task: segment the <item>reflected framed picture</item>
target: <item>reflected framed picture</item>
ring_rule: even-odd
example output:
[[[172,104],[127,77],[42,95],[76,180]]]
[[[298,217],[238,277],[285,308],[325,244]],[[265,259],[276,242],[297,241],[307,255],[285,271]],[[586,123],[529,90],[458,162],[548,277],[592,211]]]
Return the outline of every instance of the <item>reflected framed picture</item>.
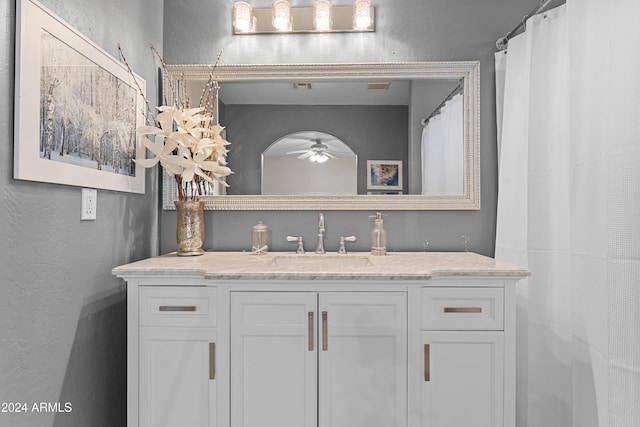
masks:
[[[367,191],[367,195],[402,195],[403,193],[402,191],[394,190],[387,191],[383,190],[373,190],[371,191]]]
[[[145,81],[132,73],[119,61],[36,1],[32,0],[19,0],[17,7],[15,95],[14,179],[54,183],[136,193],[145,193],[145,170],[134,161],[144,157],[144,147],[137,142],[136,129],[145,122]]]
[[[367,160],[367,190],[401,191],[403,189],[402,176],[402,161],[398,160]]]

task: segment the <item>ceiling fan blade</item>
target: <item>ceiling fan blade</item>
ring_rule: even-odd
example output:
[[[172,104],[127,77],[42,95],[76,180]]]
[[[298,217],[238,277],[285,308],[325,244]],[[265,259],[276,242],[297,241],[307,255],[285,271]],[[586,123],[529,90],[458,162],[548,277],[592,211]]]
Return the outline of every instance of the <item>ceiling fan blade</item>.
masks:
[[[283,139],[285,139],[289,140],[306,141],[311,143],[314,144],[330,142],[342,142],[335,137],[323,138],[307,136],[297,136],[293,135],[295,136],[288,136]]]
[[[337,157],[329,152],[327,151],[325,151],[322,153],[329,157],[333,159],[337,159]]]
[[[289,151],[284,154],[288,155],[293,154],[305,153],[309,151],[308,149],[303,149],[305,150],[299,150]]]
[[[296,157],[299,159],[304,159],[309,157],[313,155],[315,153],[311,151],[308,151]]]
[[[298,140],[311,142],[315,141],[315,138],[310,137],[306,136],[287,136],[282,139]]]

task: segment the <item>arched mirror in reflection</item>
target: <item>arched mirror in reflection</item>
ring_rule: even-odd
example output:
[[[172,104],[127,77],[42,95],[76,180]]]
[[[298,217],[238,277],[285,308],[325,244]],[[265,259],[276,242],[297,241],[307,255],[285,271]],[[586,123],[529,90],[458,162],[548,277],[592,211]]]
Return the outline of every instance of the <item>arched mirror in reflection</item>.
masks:
[[[327,133],[315,131],[304,131],[286,135],[271,144],[262,154],[262,170],[261,191],[263,195],[357,195],[357,156],[354,152],[346,143],[334,136]]]

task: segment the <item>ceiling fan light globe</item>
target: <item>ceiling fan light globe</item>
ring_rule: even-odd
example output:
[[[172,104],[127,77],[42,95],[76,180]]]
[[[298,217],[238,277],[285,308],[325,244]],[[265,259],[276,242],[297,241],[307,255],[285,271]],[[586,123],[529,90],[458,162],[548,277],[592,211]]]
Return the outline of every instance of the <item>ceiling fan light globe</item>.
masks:
[[[310,158],[311,161],[319,163],[323,163],[327,161],[328,160],[328,156],[324,153],[320,152],[315,152]]]

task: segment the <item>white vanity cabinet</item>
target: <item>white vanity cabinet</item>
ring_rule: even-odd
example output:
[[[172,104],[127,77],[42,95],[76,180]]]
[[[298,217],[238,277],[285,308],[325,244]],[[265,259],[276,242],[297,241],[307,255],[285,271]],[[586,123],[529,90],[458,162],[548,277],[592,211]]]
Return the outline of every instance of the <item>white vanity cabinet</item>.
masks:
[[[238,253],[206,253],[200,257],[183,260],[171,254],[115,268],[113,272],[127,281],[127,358],[127,427],[515,427],[515,284],[529,271],[474,254],[403,253],[369,258],[367,263],[354,263],[369,255],[353,255],[354,260],[292,254],[296,262],[277,263],[279,255],[256,256]],[[324,258],[333,269],[325,272]]]
[[[192,426],[217,427],[217,404],[218,384],[216,380],[217,306],[217,289],[212,287],[158,286],[138,286],[137,299],[129,292],[129,300],[138,307],[129,307],[130,322],[138,322],[129,332],[130,357],[134,350],[137,354],[137,360],[129,363],[129,393],[136,393],[129,397],[129,404],[136,402],[138,408],[131,408],[129,424],[144,427]],[[131,387],[131,383],[137,383],[137,393]]]
[[[233,292],[231,296],[230,352],[231,388],[231,426],[259,426],[272,425],[307,427],[315,426],[317,417],[317,347],[315,322],[317,317],[317,294],[302,292]]]
[[[231,292],[231,425],[235,427],[314,427],[363,426],[371,427],[406,426],[407,305],[405,292]]]
[[[481,282],[472,279],[458,280],[445,287],[422,287],[419,293],[420,335],[417,359],[421,361],[421,384],[419,388],[419,427],[457,427],[461,426],[488,427],[514,426],[512,402],[514,389],[513,354],[513,325],[509,325],[505,333],[505,288],[491,281]],[[513,323],[512,311],[507,310],[508,322]],[[507,289],[509,303],[513,303],[512,292]],[[505,392],[512,393],[507,399]],[[469,283],[477,286],[468,287]]]
[[[422,332],[422,349],[425,366],[421,400],[422,406],[420,427],[454,427],[463,426],[486,427],[503,426],[503,356],[504,349],[502,333],[478,331],[470,332],[455,331],[449,332]]]

